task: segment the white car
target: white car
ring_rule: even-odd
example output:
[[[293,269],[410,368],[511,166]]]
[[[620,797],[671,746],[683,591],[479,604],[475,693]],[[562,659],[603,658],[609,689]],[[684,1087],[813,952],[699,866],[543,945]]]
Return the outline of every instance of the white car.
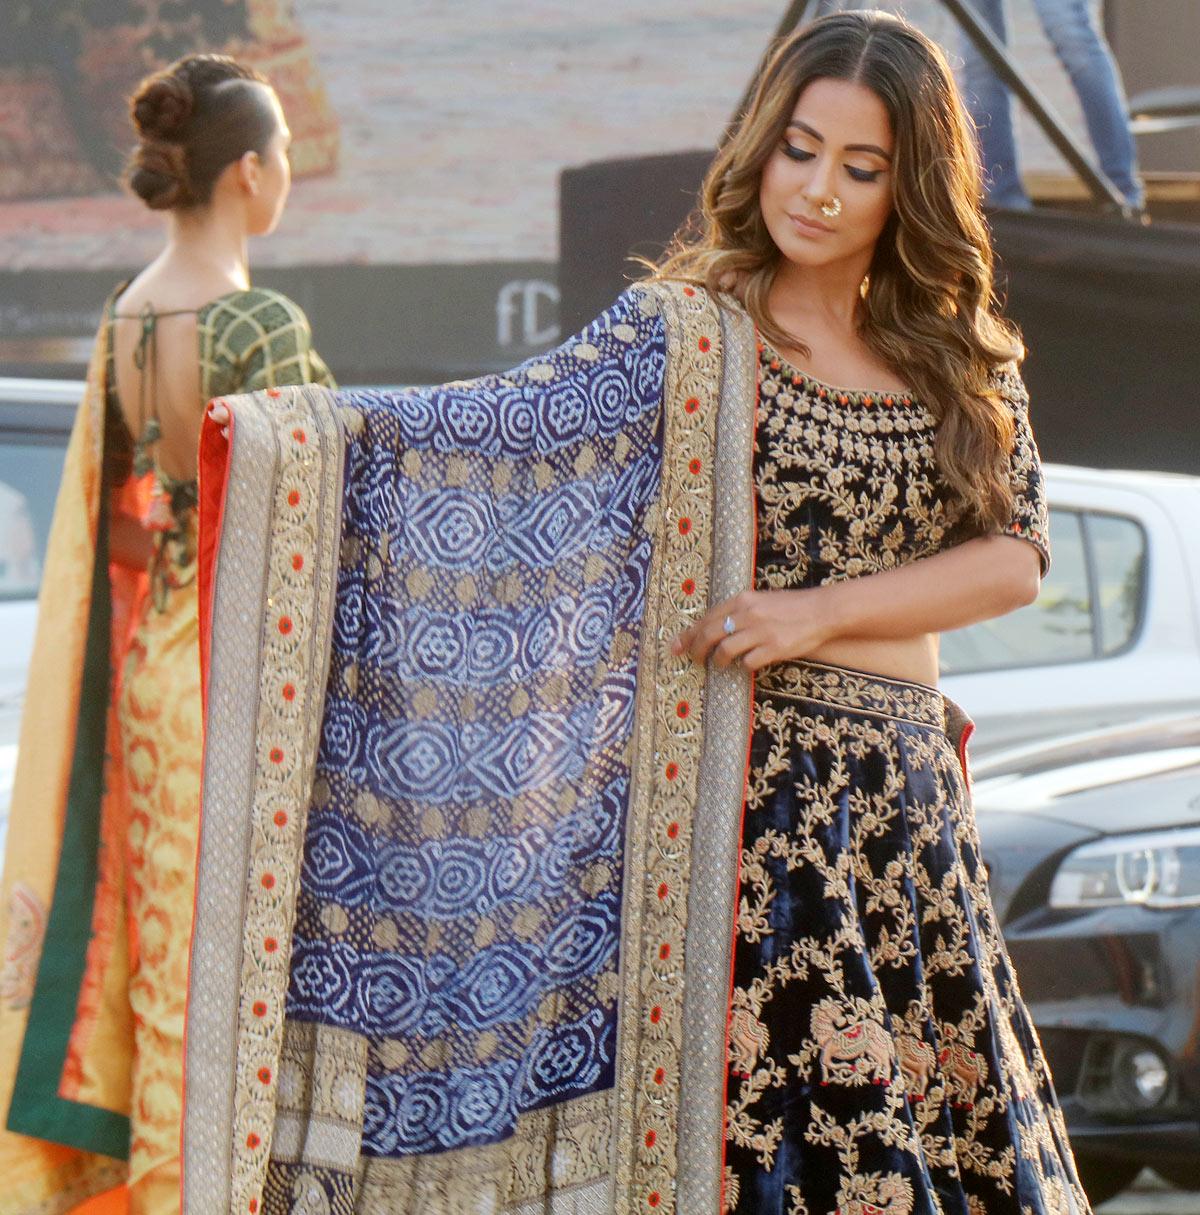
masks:
[[[942,635],[942,688],[973,717],[978,728],[970,746],[977,756],[1002,746],[1200,707],[1200,477],[1169,473],[1106,471],[1048,463],[1045,472],[1051,519],[1052,567],[1036,602],[1010,615]]]
[[[0,852],[2,856],[15,765],[21,708],[34,636],[41,571],[69,434],[84,385],[77,381],[0,378]]]
[[[1054,562],[1037,602],[1009,616],[945,635],[941,644],[945,691],[965,706],[979,725],[972,747],[976,756],[1002,745],[1200,706],[1200,477],[1138,472],[1104,472],[1058,465],[1046,465]],[[37,585],[70,426],[84,386],[79,381],[0,379],[0,854],[6,829],[20,711],[35,626]]]

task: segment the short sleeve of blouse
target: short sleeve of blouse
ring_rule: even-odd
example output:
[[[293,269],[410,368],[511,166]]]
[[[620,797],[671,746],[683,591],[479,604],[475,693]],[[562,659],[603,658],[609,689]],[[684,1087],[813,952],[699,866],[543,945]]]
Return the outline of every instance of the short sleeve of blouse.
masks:
[[[993,373],[994,382],[1001,397],[1013,412],[1015,425],[1014,438],[1009,465],[1013,502],[1012,514],[1004,533],[1027,540],[1038,550],[1043,578],[1047,574],[1051,562],[1048,513],[1042,464],[1029,421],[1029,397],[1016,365],[1010,364]]]

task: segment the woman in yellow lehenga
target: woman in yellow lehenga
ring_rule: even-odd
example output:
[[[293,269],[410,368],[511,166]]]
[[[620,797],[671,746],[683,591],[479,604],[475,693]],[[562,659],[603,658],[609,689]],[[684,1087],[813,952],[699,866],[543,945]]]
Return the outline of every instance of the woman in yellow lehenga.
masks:
[[[200,791],[201,739],[196,451],[204,403],[214,396],[292,383],[332,381],[310,344],[307,318],[286,296],[249,287],[245,240],[275,227],[289,190],[288,129],[277,96],[262,77],[224,56],[189,56],[143,82],[130,102],[139,137],[128,182],[148,206],[169,214],[170,236],[163,254],[109,299],[67,457],[47,559],[14,794],[4,880],[4,968],[0,978],[0,1101],[7,1114],[0,1142],[3,1209],[13,1215],[58,1215],[105,1191],[115,1191],[107,1210],[159,1215],[179,1210],[184,1017]]]

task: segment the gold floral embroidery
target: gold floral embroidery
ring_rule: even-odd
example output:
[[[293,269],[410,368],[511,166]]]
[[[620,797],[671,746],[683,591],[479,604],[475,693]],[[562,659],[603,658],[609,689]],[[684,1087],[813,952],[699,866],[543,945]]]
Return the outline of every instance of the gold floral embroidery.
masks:
[[[907,396],[837,390],[797,371],[765,345],[760,350],[760,408],[754,472],[759,503],[758,585],[764,589],[804,587],[885,571],[935,553],[967,537],[961,506],[944,490],[934,457],[935,419],[922,405]],[[1047,516],[1039,457],[1028,423],[1028,399],[1015,366],[994,373],[995,390],[1013,411],[1016,430],[1009,466],[1014,498],[1012,517],[1006,531],[1033,542],[1047,567],[1049,560]]]
[[[736,1149],[725,1185],[725,1211],[742,1210],[748,1198],[748,1169],[779,1169],[784,1138],[799,1139],[815,1150],[803,1171],[833,1166],[837,1215],[877,1211],[907,1215],[917,1206],[916,1178],[934,1168],[962,1177],[965,1191],[1014,1195],[1018,1158],[1030,1163],[1048,1210],[1088,1210],[1071,1169],[1063,1116],[1054,1101],[1041,1051],[1024,1051],[1012,1026],[1028,1022],[991,909],[976,831],[959,760],[945,733],[947,705],[935,689],[799,662],[776,670],[757,690],[755,749],[749,779],[737,927],[739,947],[762,948],[782,921],[776,917],[806,889],[814,927],[797,911],[789,933],[760,954],[764,962],[737,972],[730,1023],[727,1140]],[[790,1215],[808,1215],[814,1197],[795,1174],[781,1177]],[[890,974],[915,971],[910,1000],[897,1008],[884,1000]],[[949,980],[967,981],[975,988],[964,1004],[933,997]],[[771,815],[775,800],[790,785],[795,800],[786,831]],[[781,1095],[809,1093],[804,1123],[792,1123]],[[785,876],[801,872],[816,884],[785,890]],[[901,1173],[879,1165],[908,1160]]]

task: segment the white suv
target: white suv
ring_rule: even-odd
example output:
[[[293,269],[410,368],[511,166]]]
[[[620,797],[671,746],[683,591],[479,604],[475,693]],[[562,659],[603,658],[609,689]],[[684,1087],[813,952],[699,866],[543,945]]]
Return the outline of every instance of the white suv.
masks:
[[[1007,616],[942,635],[942,688],[971,714],[979,728],[971,745],[976,755],[1005,745],[1200,707],[1200,477],[1168,473],[1104,471],[1048,463],[1044,469],[1051,516],[1052,568],[1035,603]]]
[[[20,714],[36,623],[37,597],[49,531],[69,435],[83,387],[82,382],[0,378],[0,852],[2,856],[17,748]]]

